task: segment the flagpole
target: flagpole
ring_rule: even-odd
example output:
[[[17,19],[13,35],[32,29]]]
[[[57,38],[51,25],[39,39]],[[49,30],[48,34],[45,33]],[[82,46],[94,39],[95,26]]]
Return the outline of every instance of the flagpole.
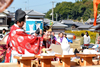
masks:
[[[54,5],[54,1],[52,1],[52,22],[54,20],[53,11]]]

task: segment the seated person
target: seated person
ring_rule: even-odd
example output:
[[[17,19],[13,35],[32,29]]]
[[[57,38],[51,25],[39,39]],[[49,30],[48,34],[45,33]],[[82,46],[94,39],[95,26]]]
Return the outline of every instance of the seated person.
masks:
[[[52,32],[51,36],[51,40],[52,39],[57,41],[57,38],[55,36],[55,32]]]
[[[51,28],[49,26],[45,26],[43,32],[43,43],[42,48],[49,48],[52,43],[55,44],[61,45],[60,44],[60,43],[55,40],[56,39],[51,40],[51,36],[50,38],[51,32],[52,31]],[[50,50],[51,50],[51,49],[50,48]]]
[[[62,35],[65,35],[61,32],[60,31],[60,36],[57,40],[61,45],[62,51],[63,49],[63,54],[65,55],[69,54],[70,49],[70,45],[68,43],[67,39]]]

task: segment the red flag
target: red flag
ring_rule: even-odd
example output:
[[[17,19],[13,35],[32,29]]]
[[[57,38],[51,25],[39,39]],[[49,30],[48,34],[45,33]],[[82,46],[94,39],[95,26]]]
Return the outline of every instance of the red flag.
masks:
[[[93,25],[96,26],[97,12],[98,5],[100,2],[100,0],[93,0],[93,4],[94,10],[94,17],[95,19]]]

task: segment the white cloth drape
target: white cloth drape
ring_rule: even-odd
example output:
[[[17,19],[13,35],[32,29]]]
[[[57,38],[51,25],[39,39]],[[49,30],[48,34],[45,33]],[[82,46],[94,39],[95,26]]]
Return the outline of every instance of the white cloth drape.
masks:
[[[73,50],[71,49],[70,48],[70,44],[69,46],[68,42],[66,38],[63,38],[62,42],[61,42],[60,42],[60,38],[57,39],[57,40],[60,44],[61,43],[61,47],[63,51],[63,55],[73,54]]]

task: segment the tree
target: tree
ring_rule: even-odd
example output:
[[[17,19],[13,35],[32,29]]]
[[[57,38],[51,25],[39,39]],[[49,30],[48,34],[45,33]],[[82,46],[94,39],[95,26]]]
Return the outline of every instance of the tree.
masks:
[[[82,0],[83,3],[87,2],[89,0]]]
[[[78,17],[77,20],[80,21],[81,19],[81,17]]]
[[[50,15],[52,12],[52,10],[51,9],[46,13],[45,17],[51,19],[53,17]]]
[[[93,14],[94,16],[93,11],[93,1],[91,0],[78,0],[74,3],[70,2],[67,2],[57,3],[55,8],[54,9],[54,21],[56,18],[56,12],[58,15],[58,20],[67,19],[68,18],[74,20],[79,20],[80,22],[80,18],[83,18],[84,21],[87,21],[87,19],[92,18],[93,18]],[[51,11],[52,12],[51,8],[46,14],[46,16],[44,17],[52,19],[50,18],[53,16],[50,16]],[[99,4],[98,9],[100,11],[100,6]],[[99,12],[99,13],[100,13],[100,12]]]

